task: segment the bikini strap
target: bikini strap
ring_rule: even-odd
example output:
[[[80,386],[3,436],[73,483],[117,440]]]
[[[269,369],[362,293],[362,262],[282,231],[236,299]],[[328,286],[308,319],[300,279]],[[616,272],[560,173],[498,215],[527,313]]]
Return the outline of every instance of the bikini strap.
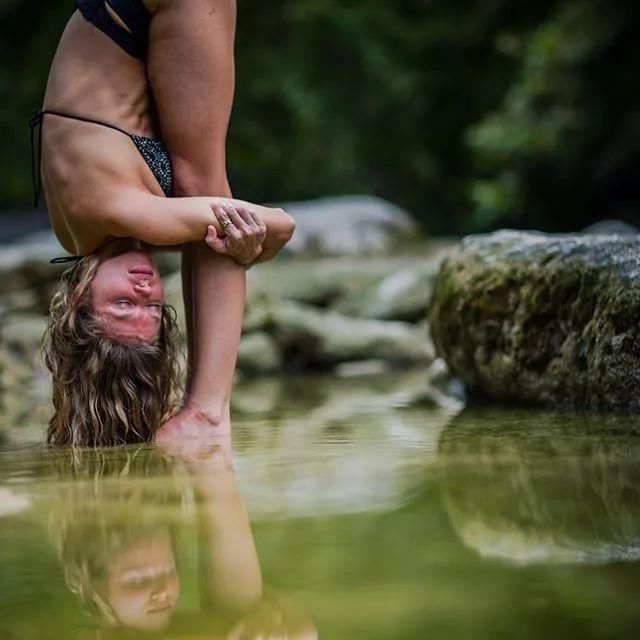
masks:
[[[38,206],[39,195],[41,188],[41,175],[40,168],[42,141],[42,135],[41,128],[43,113],[41,109],[34,109],[31,118],[29,122],[30,132],[31,162],[32,186],[34,194],[34,208]],[[36,127],[38,130],[38,152],[36,157],[35,142],[35,135]]]
[[[72,262],[78,263],[81,260],[88,256],[78,255],[70,255],[68,256],[64,256],[56,257],[50,260],[50,264],[62,264]],[[100,247],[94,251],[94,253],[105,247],[120,238],[116,237],[111,237],[102,243]]]
[[[29,126],[31,131],[30,139],[31,145],[32,181],[34,196],[34,207],[38,206],[40,191],[41,193],[41,170],[42,148],[42,130],[44,115],[48,114],[79,121],[103,126],[119,132],[132,139],[132,134],[111,123],[106,122],[86,117],[53,110],[43,110],[38,108],[33,110],[32,116],[29,122]],[[35,133],[36,127],[38,130],[37,155],[35,148]]]
[[[125,130],[111,123],[83,116],[80,116],[59,111],[46,109],[47,110],[40,110],[41,116],[48,114],[79,121],[103,126],[119,132],[130,138],[131,134]]]
[[[62,256],[54,258],[50,260],[50,264],[60,264],[72,262],[76,263],[83,259],[86,256],[78,255],[72,255],[70,256]]]

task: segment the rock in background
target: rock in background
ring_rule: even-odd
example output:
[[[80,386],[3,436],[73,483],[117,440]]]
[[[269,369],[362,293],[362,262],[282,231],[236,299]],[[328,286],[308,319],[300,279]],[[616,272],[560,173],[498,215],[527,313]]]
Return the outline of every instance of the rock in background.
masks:
[[[634,235],[555,235],[504,231],[491,234],[466,238],[444,262],[435,284],[430,316],[432,334],[438,351],[472,391],[498,400],[582,408],[640,410],[640,240]]]
[[[419,237],[417,224],[409,214],[390,202],[372,196],[348,195],[349,196],[330,197],[298,202],[293,202],[282,205],[296,220],[296,232],[287,247],[288,252],[311,254],[332,255],[346,254],[354,255],[388,251],[395,249],[402,240]]]

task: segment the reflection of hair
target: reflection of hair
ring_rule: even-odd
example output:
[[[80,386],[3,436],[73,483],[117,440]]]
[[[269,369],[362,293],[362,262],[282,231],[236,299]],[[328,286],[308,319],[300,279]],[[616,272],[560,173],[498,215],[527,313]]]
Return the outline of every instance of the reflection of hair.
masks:
[[[42,351],[45,364],[52,376],[54,413],[49,423],[48,438],[50,443],[58,445],[91,446],[117,444],[149,440],[155,431],[172,414],[179,381],[176,311],[168,305],[163,305],[159,337],[153,344],[122,342],[108,335],[92,313],[89,304],[89,288],[100,263],[99,256],[89,255],[63,274],[61,288],[52,300],[48,326],[44,338]]]
[[[176,538],[175,524],[183,518],[182,505],[184,487],[177,478],[171,475],[171,467],[155,449],[118,449],[107,450],[81,450],[79,459],[70,448],[64,457],[57,461],[57,467],[67,482],[51,516],[50,536],[63,567],[67,586],[93,616],[109,625],[117,625],[117,619],[108,601],[107,588],[109,568],[121,553],[164,532],[168,533],[175,548]]]

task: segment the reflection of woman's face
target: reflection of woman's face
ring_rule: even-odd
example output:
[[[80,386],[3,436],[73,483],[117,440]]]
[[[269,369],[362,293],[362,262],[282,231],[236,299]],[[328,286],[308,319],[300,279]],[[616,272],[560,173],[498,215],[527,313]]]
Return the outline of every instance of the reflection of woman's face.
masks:
[[[165,532],[153,538],[144,540],[115,557],[109,568],[107,586],[107,599],[119,623],[127,628],[149,631],[156,631],[166,628],[170,622],[180,591],[180,582],[176,571],[174,555],[169,534]]]
[[[157,338],[162,314],[163,292],[162,282],[157,269],[147,252],[133,246],[115,255],[105,255],[99,266],[90,288],[91,304],[93,311],[111,336],[138,342],[151,342]]]

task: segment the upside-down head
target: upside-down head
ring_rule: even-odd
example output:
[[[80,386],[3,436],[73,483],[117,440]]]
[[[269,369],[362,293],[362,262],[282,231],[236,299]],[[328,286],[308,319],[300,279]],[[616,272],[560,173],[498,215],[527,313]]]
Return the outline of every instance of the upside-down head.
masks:
[[[50,444],[80,446],[102,446],[150,440],[154,432],[173,412],[179,382],[178,337],[175,310],[164,303],[164,295],[160,276],[148,253],[137,246],[122,242],[85,257],[63,274],[61,286],[51,303],[48,327],[43,342],[43,359],[52,377],[54,413],[49,423],[48,438]]]

